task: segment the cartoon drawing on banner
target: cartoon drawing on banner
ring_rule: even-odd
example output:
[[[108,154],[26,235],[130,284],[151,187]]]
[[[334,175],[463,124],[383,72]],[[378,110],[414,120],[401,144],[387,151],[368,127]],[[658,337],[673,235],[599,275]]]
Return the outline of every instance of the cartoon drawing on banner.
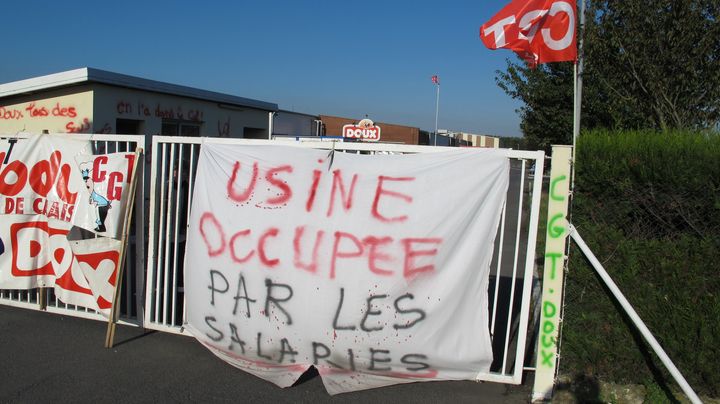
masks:
[[[108,214],[108,210],[112,208],[111,203],[106,197],[99,194],[95,188],[95,184],[90,175],[91,170],[87,168],[82,168],[81,171],[83,180],[90,195],[88,202],[90,205],[94,207],[96,217],[95,224],[96,226],[94,230],[101,233],[106,231],[105,220]]]
[[[126,190],[131,180],[135,153],[125,152],[98,155],[81,155],[75,156],[79,172],[78,176],[82,178],[84,186],[80,191],[78,201],[72,223],[76,226],[106,237],[120,238],[127,202],[127,194]]]

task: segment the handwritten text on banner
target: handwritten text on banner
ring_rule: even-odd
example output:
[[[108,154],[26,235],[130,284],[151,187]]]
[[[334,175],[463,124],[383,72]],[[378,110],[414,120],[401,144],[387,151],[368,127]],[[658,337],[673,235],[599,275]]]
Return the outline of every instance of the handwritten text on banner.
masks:
[[[184,270],[189,330],[216,355],[240,368],[283,387],[292,385],[309,366],[316,366],[329,393],[333,394],[413,381],[471,379],[488,370],[493,357],[488,329],[487,285],[494,240],[508,184],[509,160],[498,150],[465,150],[409,155],[359,155],[283,146],[206,145],[202,147],[194,194]]]

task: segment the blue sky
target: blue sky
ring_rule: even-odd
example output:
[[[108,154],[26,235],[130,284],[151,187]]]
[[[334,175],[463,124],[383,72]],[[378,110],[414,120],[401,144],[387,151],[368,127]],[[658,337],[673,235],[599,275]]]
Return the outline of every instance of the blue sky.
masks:
[[[479,27],[510,0],[462,1],[302,1],[148,1],[119,2],[89,1],[46,2],[29,1],[4,3],[2,7],[3,21],[0,32],[3,43],[0,83],[88,66],[115,72],[277,103],[283,109],[306,113],[361,118],[367,114],[373,120],[408,125],[433,131],[435,123],[435,90],[430,77],[437,73],[441,82],[439,128],[502,136],[520,136],[518,109],[520,104],[503,93],[495,83],[496,69],[505,70],[505,58],[516,59],[510,51],[490,51],[484,47],[478,36]]]

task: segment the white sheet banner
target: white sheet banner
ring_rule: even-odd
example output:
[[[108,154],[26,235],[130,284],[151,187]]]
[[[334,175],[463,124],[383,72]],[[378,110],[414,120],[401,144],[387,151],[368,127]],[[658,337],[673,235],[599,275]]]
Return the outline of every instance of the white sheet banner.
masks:
[[[189,331],[216,355],[239,368],[284,387],[292,385],[310,365],[317,368],[329,393],[333,394],[413,381],[475,379],[478,373],[488,371],[493,358],[488,327],[487,285],[494,240],[508,184],[509,161],[500,151],[469,149],[413,155],[358,155],[292,147],[203,144],[193,198],[184,276]]]
[[[113,153],[102,155],[82,155],[75,158],[79,167],[79,171],[84,184],[81,190],[75,213],[73,217],[73,224],[100,235],[120,239],[128,201],[129,192],[135,153]]]
[[[87,307],[106,315],[109,311],[112,294],[108,301],[108,282],[114,287],[115,279],[104,279],[109,271],[113,274],[119,258],[119,241],[85,240],[74,242],[75,254],[68,239],[79,202],[86,185],[74,158],[92,151],[90,142],[66,135],[33,135],[26,139],[0,139],[0,244],[0,289],[32,289],[40,287],[52,287],[56,297],[65,303]]]

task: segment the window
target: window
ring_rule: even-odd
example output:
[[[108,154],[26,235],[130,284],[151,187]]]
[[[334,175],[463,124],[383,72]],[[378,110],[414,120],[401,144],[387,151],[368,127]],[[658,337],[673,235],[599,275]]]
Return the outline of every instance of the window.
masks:
[[[162,124],[161,131],[161,135],[166,136],[181,136],[196,137],[200,136],[200,124],[184,122],[175,120],[163,119]]]
[[[268,130],[266,129],[260,128],[244,127],[243,136],[243,138],[258,139],[268,139]]]
[[[142,134],[143,121],[139,120],[121,119],[116,119],[116,128],[115,133],[120,134],[132,134],[130,135]]]

